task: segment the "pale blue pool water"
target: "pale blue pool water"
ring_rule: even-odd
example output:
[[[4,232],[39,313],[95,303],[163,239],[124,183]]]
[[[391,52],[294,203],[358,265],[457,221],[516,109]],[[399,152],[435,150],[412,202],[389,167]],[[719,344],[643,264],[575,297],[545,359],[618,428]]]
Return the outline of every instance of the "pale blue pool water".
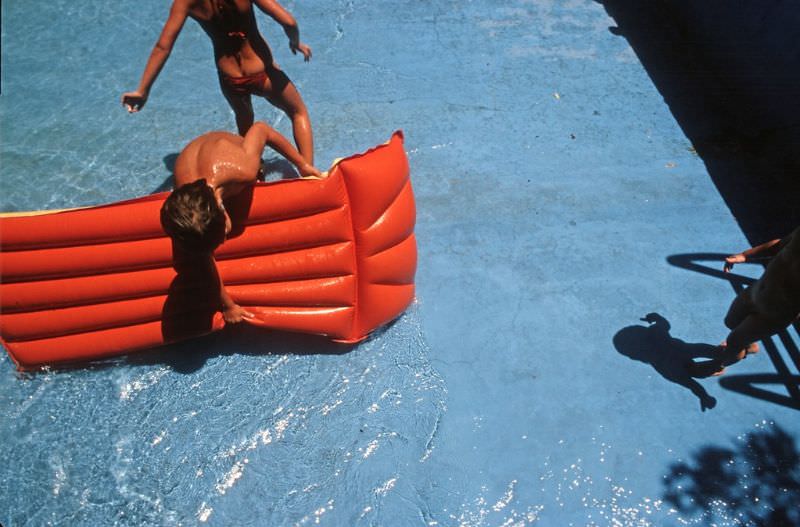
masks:
[[[403,317],[348,353],[327,341],[295,335],[274,335],[245,328],[104,366],[33,375],[19,375],[3,353],[0,404],[3,408],[0,480],[0,522],[4,525],[257,525],[312,524],[335,516],[335,523],[383,523],[405,504],[398,491],[410,488],[414,475],[435,449],[435,433],[446,404],[446,387],[430,362],[416,306]],[[3,4],[2,191],[0,210],[11,211],[90,205],[138,196],[162,187],[170,174],[166,161],[192,137],[211,129],[230,129],[234,123],[217,88],[209,45],[194,23],[188,24],[145,111],[130,117],[118,104],[121,92],[133,88],[168,7],[162,2],[116,6],[101,2],[7,3]],[[395,123],[388,123],[366,141],[345,147],[317,132],[323,167],[333,159],[386,140]],[[287,131],[285,121],[263,101],[258,116]],[[316,45],[320,63],[337,37],[333,31]],[[292,68],[302,73],[304,65],[297,60]]]
[[[682,344],[717,344],[725,335],[722,319],[734,293],[729,281],[670,262],[687,253],[727,254],[750,246],[709,176],[710,162],[700,158],[626,39],[611,31],[616,22],[598,2],[537,0],[424,2],[326,1],[284,3],[294,13],[315,56],[309,65],[290,55],[280,29],[261,15],[260,27],[312,112],[318,166],[384,142],[394,129],[404,129],[418,208],[418,299],[399,320],[347,351],[322,339],[241,328],[102,365],[21,375],[3,353],[0,360],[0,521],[5,526],[71,525],[590,526],[752,525],[797,499],[799,421],[795,401],[775,374],[779,359],[796,375],[790,347],[799,340],[794,328],[770,342],[771,348],[735,367],[734,375],[760,376],[761,397],[715,379],[699,383],[717,405],[703,412],[693,391],[659,373],[649,352],[681,349]],[[233,117],[218,91],[209,42],[196,25],[188,22],[142,113],[130,116],[119,106],[121,92],[134,88],[168,10],[167,1],[10,1],[2,4],[2,95],[0,99],[0,211],[17,211],[90,205],[145,195],[168,185],[170,159],[192,138],[210,129],[234,129]],[[287,118],[260,100],[255,114],[288,135]],[[667,337],[647,329],[641,317],[656,311],[672,324]],[[755,278],[760,269],[743,267],[740,272]],[[719,258],[702,264],[718,270]]]
[[[233,337],[202,339],[164,353],[202,355],[179,364],[163,355],[149,357],[144,364],[117,363],[103,367],[6,379],[0,397],[10,412],[4,420],[4,466],[3,506],[5,525],[183,525],[207,522],[218,525],[255,525],[312,524],[328,515],[344,523],[387,523],[395,510],[405,507],[400,494],[435,450],[435,431],[445,409],[446,389],[427,359],[428,350],[419,331],[418,311],[414,307],[402,319],[347,355],[324,355],[325,346],[308,339],[271,338],[245,331]],[[312,354],[297,355],[299,349]]]

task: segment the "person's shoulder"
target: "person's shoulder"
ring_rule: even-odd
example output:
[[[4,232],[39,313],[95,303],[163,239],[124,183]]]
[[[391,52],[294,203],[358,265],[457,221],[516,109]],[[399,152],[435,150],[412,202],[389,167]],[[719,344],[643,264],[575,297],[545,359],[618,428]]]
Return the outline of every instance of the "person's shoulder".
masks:
[[[213,131],[215,132],[210,132],[202,136],[203,140],[201,143],[203,149],[207,149],[227,148],[232,144],[236,146],[241,146],[244,140],[240,135],[225,131]]]
[[[187,148],[190,146],[200,146],[213,145],[223,141],[231,142],[230,141],[234,142],[238,139],[242,139],[238,135],[227,131],[218,130],[216,131],[209,131],[193,139],[187,146]]]
[[[213,140],[217,140],[223,138],[229,139],[232,138],[241,137],[236,134],[229,131],[223,130],[213,130],[206,133],[199,137],[204,137]]]

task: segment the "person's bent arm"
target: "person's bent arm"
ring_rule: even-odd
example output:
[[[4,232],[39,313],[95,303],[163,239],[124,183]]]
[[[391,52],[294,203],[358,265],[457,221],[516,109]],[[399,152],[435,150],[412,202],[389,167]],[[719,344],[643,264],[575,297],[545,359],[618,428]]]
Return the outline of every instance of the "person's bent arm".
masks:
[[[294,165],[302,177],[313,178],[322,178],[321,172],[313,166],[309,164],[291,143],[281,134],[262,121],[257,121],[250,129],[245,136],[243,146],[246,153],[250,156],[254,156],[260,163],[260,158],[264,148],[267,145],[280,154]]]
[[[146,65],[138,87],[136,91],[123,93],[122,103],[131,114],[141,110],[147,101],[151,87],[170,55],[175,42],[188,16],[188,9],[185,1],[175,1],[170,10],[169,16],[163,28],[160,36],[153,49]]]
[[[284,31],[288,38],[291,51],[295,54],[300,51],[304,57],[304,61],[309,61],[312,55],[311,48],[300,41],[299,34],[299,29],[296,21],[292,14],[288,11],[275,0],[254,0],[254,2],[260,9],[283,27]]]
[[[242,322],[245,319],[252,319],[254,315],[234,302],[228,293],[220,276],[213,253],[209,253],[205,264],[209,266],[209,271],[219,284],[219,292],[220,308],[225,322],[230,324]]]
[[[743,263],[754,258],[768,258],[773,256],[779,252],[788,242],[791,237],[786,237],[782,239],[775,239],[760,245],[751,248],[739,253],[731,255],[725,258],[725,263],[723,268],[724,272],[729,272],[736,263]]]

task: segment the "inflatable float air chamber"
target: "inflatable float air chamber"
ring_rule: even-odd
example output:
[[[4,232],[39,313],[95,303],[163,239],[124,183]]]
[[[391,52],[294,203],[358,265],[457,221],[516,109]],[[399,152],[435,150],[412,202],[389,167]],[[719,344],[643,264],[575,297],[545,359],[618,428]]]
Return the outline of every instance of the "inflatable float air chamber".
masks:
[[[356,342],[402,313],[414,298],[414,277],[416,268],[415,207],[402,133],[397,131],[388,143],[335,163],[324,180],[291,180],[257,184],[239,200],[243,203],[233,211],[234,233],[216,252],[219,273],[233,299],[256,316],[247,322],[272,329],[325,335],[337,341]],[[145,349],[215,331],[224,327],[214,283],[200,270],[175,263],[172,244],[160,226],[159,211],[167,192],[118,203],[66,211],[13,214],[0,217],[0,333],[3,345],[21,370],[46,365],[98,359]]]

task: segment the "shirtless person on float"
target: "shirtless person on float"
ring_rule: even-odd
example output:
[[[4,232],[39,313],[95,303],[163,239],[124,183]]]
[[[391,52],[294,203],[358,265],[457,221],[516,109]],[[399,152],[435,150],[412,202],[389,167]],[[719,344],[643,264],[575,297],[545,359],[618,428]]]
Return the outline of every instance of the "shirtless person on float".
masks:
[[[301,156],[286,138],[263,122],[255,122],[243,137],[227,132],[218,131],[205,134],[191,141],[178,156],[175,166],[175,189],[165,201],[161,211],[161,224],[174,241],[177,249],[192,261],[193,265],[208,266],[209,275],[219,281],[219,305],[226,323],[236,323],[253,315],[235,303],[228,294],[217,271],[213,253],[231,231],[231,219],[225,209],[225,202],[256,182],[259,173],[262,151],[267,145],[282,155],[296,167],[302,177],[321,178],[322,174]]]
[[[721,352],[720,357],[690,365],[690,373],[694,376],[702,377],[723,374],[726,366],[733,364],[758,351],[757,341],[768,337],[786,327],[800,317],[800,226],[789,235],[781,239],[776,239],[734,255],[728,256],[723,270],[728,273],[736,263],[742,263],[760,257],[773,256],[763,275],[734,299],[725,318],[725,324],[731,330],[725,342],[720,346]]]
[[[122,103],[132,113],[141,110],[147,101],[151,87],[169,56],[186,19],[190,17],[197,21],[212,41],[222,92],[235,114],[238,131],[243,137],[253,124],[254,118],[251,95],[261,96],[286,113],[292,122],[294,139],[300,154],[313,165],[313,139],[309,115],[303,100],[292,82],[273,60],[272,52],[258,30],[253,10],[253,4],[281,25],[289,39],[289,46],[294,55],[299,51],[307,61],[312,57],[311,49],[300,41],[298,27],[294,17],[275,0],[174,0],[168,18],[148,60],[137,90],[123,94]]]

